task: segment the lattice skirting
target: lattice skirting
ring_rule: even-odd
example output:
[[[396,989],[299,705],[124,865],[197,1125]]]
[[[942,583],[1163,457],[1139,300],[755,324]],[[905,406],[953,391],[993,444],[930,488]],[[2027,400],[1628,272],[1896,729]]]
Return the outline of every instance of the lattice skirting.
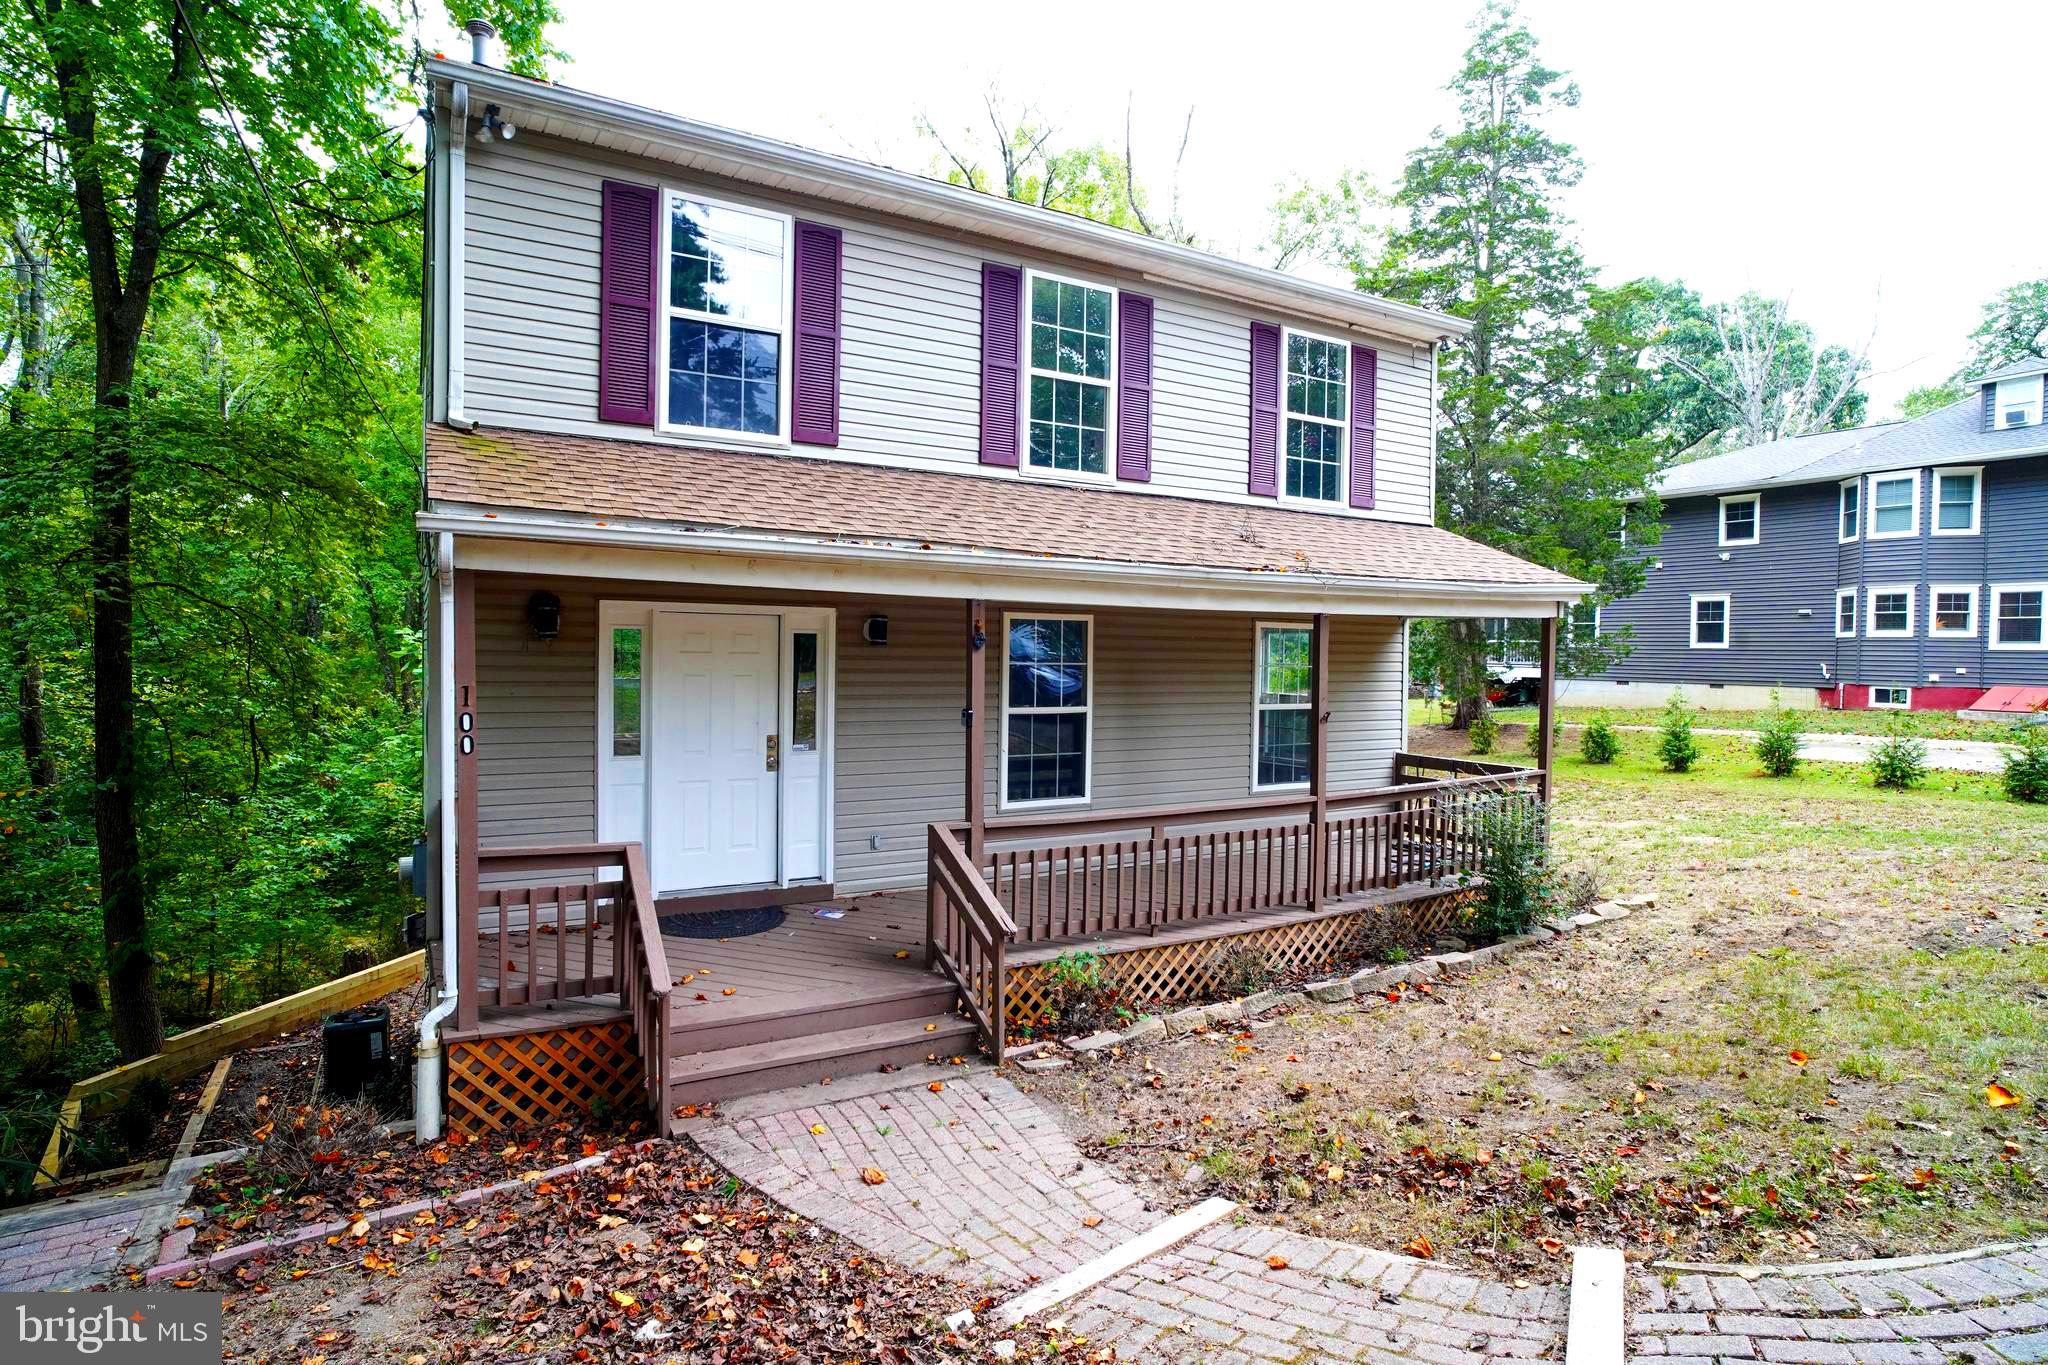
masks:
[[[1187,941],[1110,953],[1104,958],[1103,980],[1117,987],[1122,1000],[1134,1008],[1163,1007],[1217,995],[1224,987],[1220,969],[1226,956],[1246,948],[1263,954],[1276,975],[1316,972],[1336,966],[1386,938],[1390,928],[1421,937],[1455,931],[1463,921],[1463,906],[1475,893],[1460,890],[1392,905],[1368,905],[1349,913],[1204,940]],[[1049,962],[1012,966],[1006,973],[1007,1020],[1012,1027],[1028,1027],[1043,1021],[1054,1002]]]
[[[587,1112],[599,1099],[618,1106],[636,1102],[643,1083],[643,1069],[630,1021],[616,1020],[452,1043],[447,1051],[446,1127],[472,1136],[541,1124],[569,1114]]]

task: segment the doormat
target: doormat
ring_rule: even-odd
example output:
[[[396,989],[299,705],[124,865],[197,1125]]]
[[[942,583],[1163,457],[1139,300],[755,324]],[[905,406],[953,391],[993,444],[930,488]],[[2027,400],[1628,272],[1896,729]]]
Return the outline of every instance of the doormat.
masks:
[[[658,924],[663,935],[695,939],[726,939],[757,935],[779,928],[786,921],[786,911],[779,906],[745,909],[673,913],[659,917]]]

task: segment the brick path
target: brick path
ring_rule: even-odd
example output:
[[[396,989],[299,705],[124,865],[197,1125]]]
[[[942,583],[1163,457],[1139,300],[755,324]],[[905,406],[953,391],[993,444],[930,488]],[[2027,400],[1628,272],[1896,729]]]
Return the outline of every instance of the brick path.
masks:
[[[82,1198],[33,1207],[0,1218],[0,1292],[79,1288],[101,1283],[138,1254],[155,1252],[152,1243],[183,1203],[184,1186],[170,1190],[152,1189],[135,1193]]]
[[[1698,1365],[1726,1361],[1785,1362],[1789,1365],[2001,1365],[2005,1362],[2048,1362],[2048,1241],[2021,1248],[1990,1248],[1958,1258],[1934,1256],[1885,1261],[1748,1269],[1741,1274],[1677,1273],[1638,1268],[1631,1276],[1630,1353],[1636,1365]]]

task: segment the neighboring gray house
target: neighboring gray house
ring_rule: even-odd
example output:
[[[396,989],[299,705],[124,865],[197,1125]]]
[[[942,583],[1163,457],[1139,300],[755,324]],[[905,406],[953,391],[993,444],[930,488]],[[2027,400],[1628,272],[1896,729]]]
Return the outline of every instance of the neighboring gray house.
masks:
[[[1787,705],[1847,708],[2024,710],[2048,699],[2048,514],[2048,425],[2043,425],[2048,359],[2013,363],[1980,378],[1968,398],[1917,419],[1778,441],[1676,466],[1661,481],[1663,538],[1642,551],[1649,562],[1646,586],[1631,597],[1598,607],[1599,631],[1629,630],[1633,649],[1604,673],[1564,684],[1572,704],[1656,704],[1678,686],[1706,707],[1756,707],[1776,688]]]

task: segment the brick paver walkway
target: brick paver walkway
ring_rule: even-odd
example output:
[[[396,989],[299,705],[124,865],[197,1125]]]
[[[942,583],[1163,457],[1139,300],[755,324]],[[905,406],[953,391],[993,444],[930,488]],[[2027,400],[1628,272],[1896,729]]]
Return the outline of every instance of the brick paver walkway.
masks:
[[[82,1198],[33,1207],[0,1217],[0,1291],[82,1288],[103,1282],[130,1260],[154,1249],[152,1244],[183,1201],[184,1187],[168,1191],[153,1189],[129,1194]]]
[[[1630,1353],[1637,1365],[1698,1365],[1726,1361],[1785,1362],[1789,1365],[2001,1365],[2005,1362],[2048,1362],[2048,1241],[2021,1248],[1990,1249],[1961,1258],[1917,1257],[1902,1260],[1747,1269],[1741,1274],[1676,1273],[1647,1268],[1634,1271],[1631,1288]]]

